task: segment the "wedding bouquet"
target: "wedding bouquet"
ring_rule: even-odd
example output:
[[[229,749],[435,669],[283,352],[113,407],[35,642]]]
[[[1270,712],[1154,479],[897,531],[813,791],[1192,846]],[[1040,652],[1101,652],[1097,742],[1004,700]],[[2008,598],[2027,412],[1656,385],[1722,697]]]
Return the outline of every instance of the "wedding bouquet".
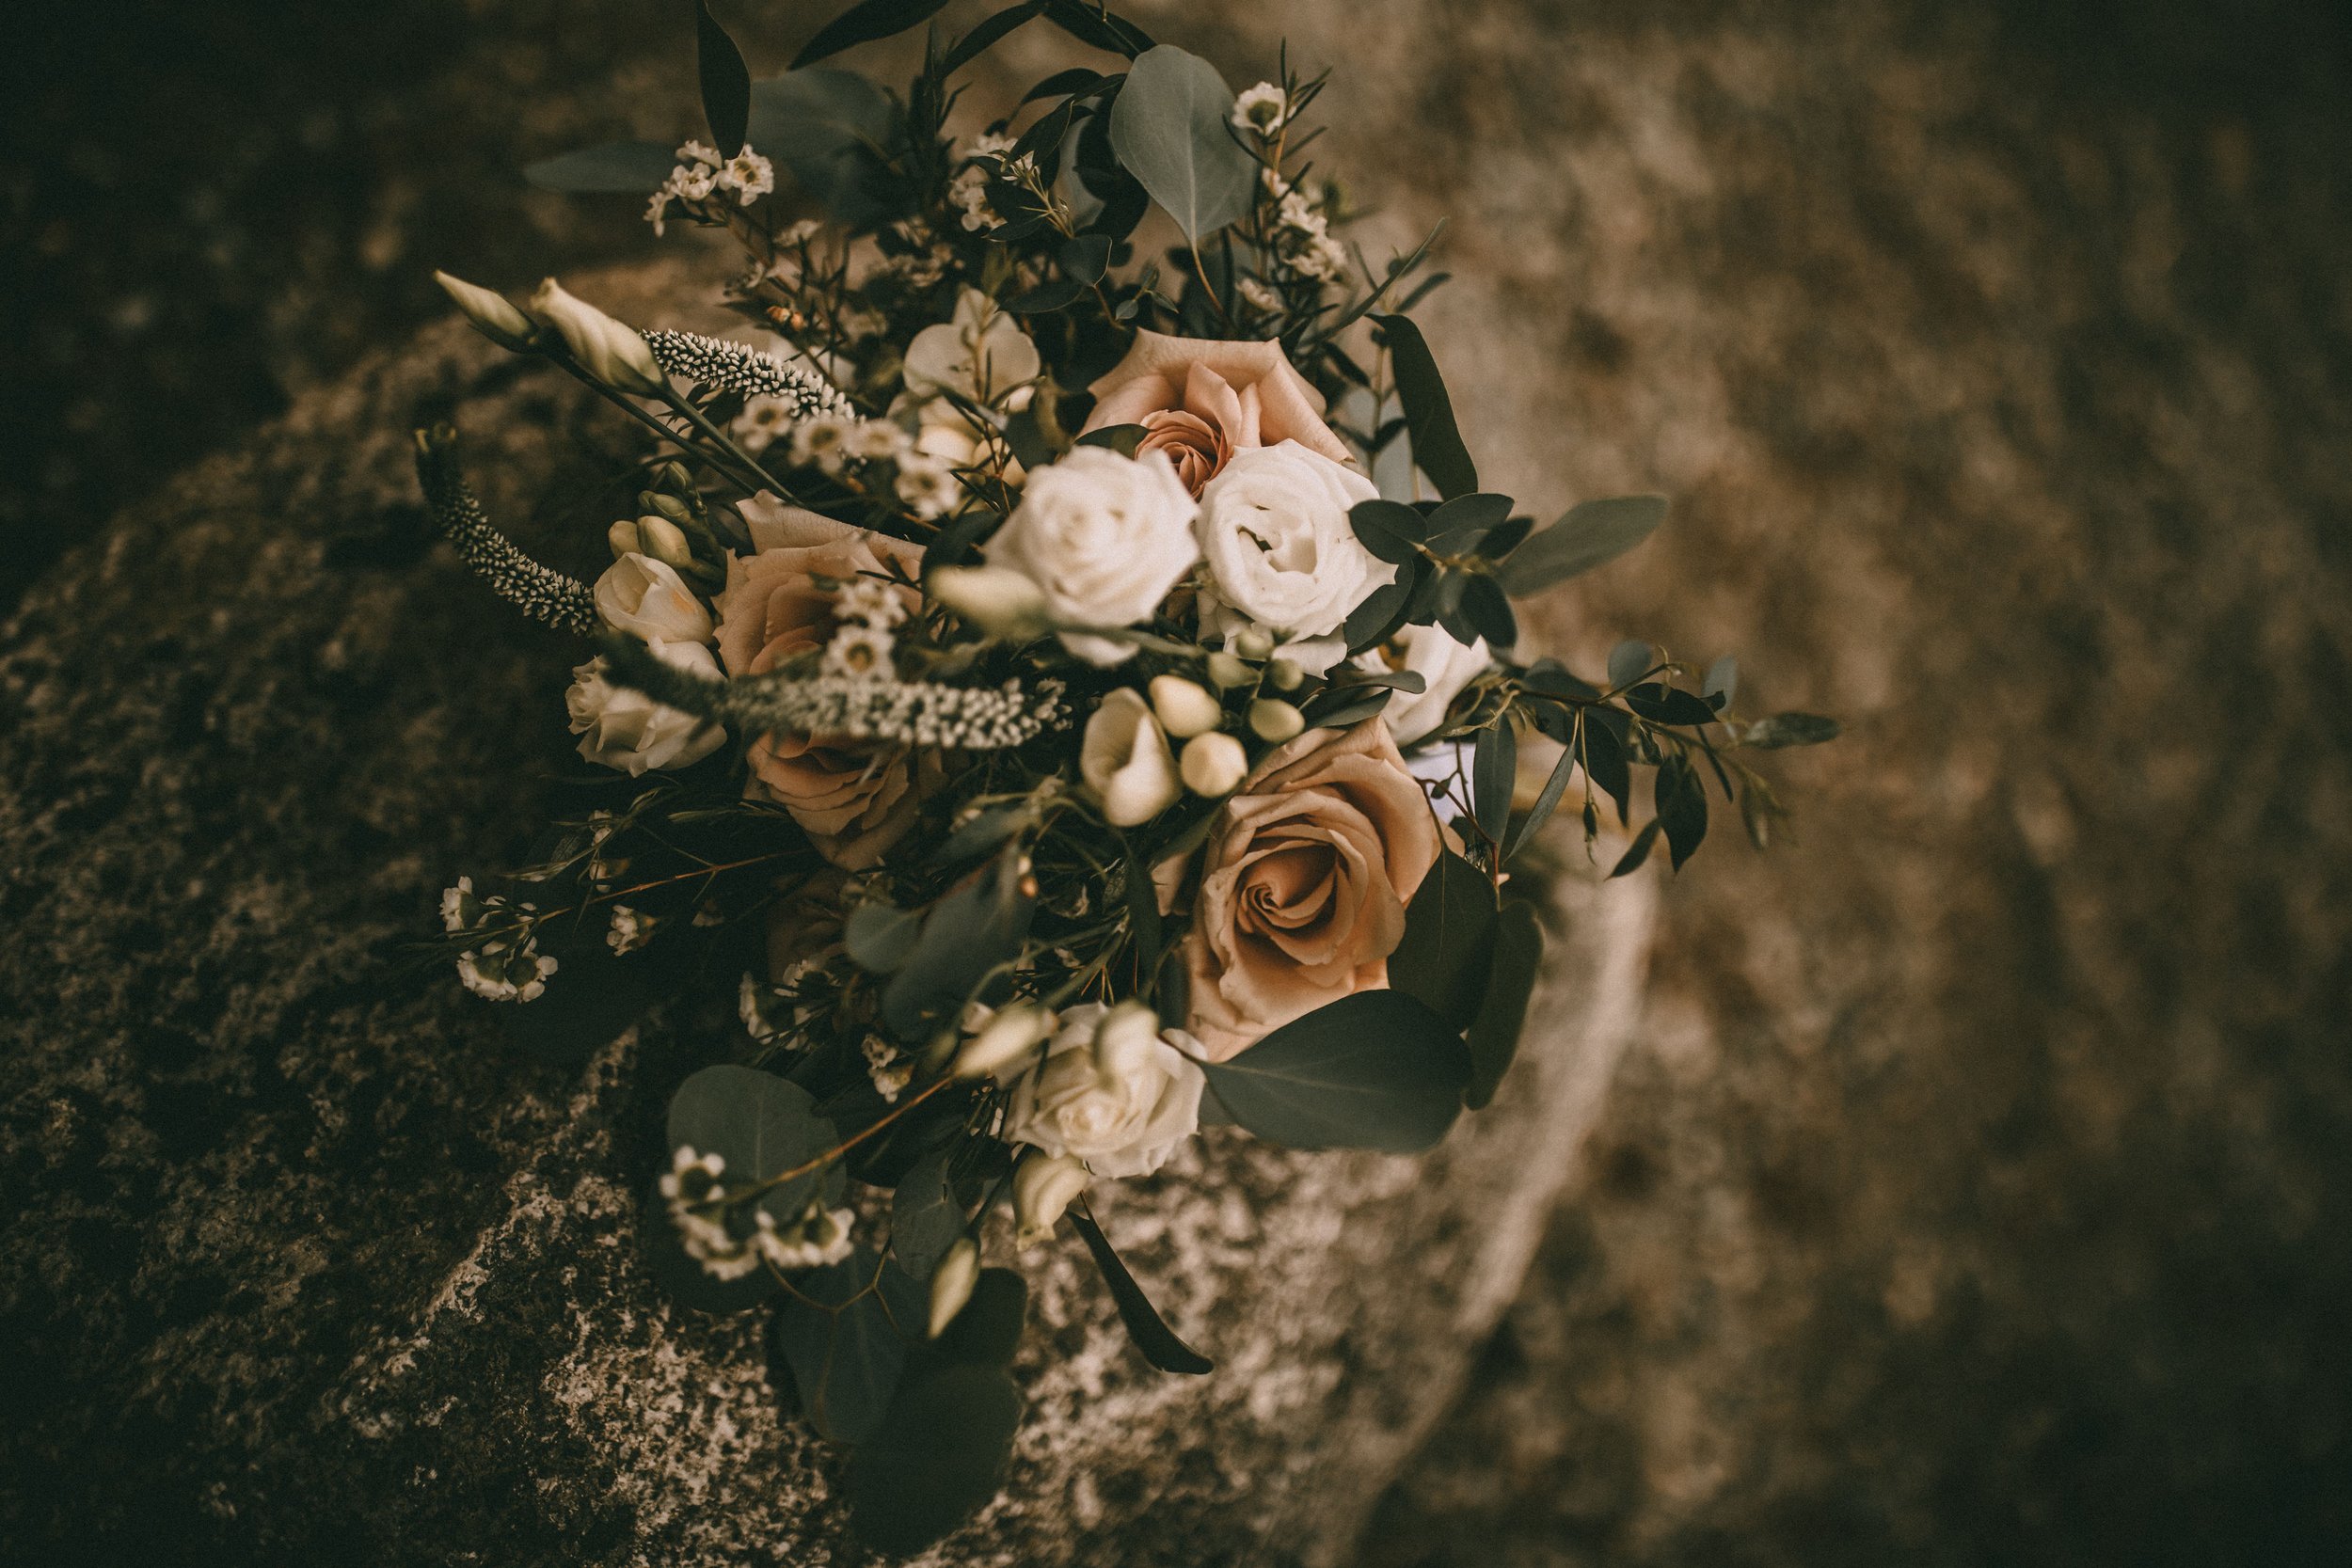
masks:
[[[749,259],[726,301],[744,322],[735,338],[628,326],[547,280],[523,304],[444,276],[440,280],[482,332],[586,383],[648,436],[594,583],[535,562],[492,526],[464,481],[449,427],[418,433],[422,489],[457,552],[515,607],[587,642],[564,700],[580,753],[611,784],[551,827],[531,864],[444,895],[445,942],[468,989],[586,1039],[610,1040],[652,1003],[732,998],[739,1027],[703,1006],[705,1061],[672,1097],[649,1224],[655,1271],[686,1306],[720,1312],[767,1306],[778,1380],[818,1433],[850,1446],[844,1482],[859,1532],[887,1550],[932,1541],[991,1497],[1022,1406],[1009,1371],[1026,1299],[1011,1258],[1069,1227],[1091,1255],[1140,1354],[1168,1372],[1211,1370],[1154,1312],[1089,1209],[1103,1184],[1151,1174],[1208,1120],[1298,1148],[1426,1149],[1494,1093],[1514,1053],[1544,943],[1524,855],[1564,805],[1595,846],[1607,812],[1629,836],[1613,874],[1633,871],[1661,841],[1678,868],[1708,830],[1710,779],[1761,845],[1779,808],[1744,754],[1835,733],[1806,714],[1738,721],[1728,658],[1702,674],[1640,641],[1620,644],[1597,680],[1520,652],[1514,600],[1612,560],[1659,525],[1661,499],[1589,500],[1543,530],[1480,482],[1411,308],[1433,285],[1426,243],[1375,269],[1347,242],[1348,197],[1306,163],[1322,81],[1286,69],[1235,96],[1212,66],[1084,0],[1024,0],[929,48],[903,97],[818,60],[925,23],[941,0],[864,0],[821,32],[784,75],[756,82],[707,7],[697,8],[707,140],[593,148],[533,167],[542,185],[644,194],[651,225],[723,228]],[[1094,58],[1037,82],[1011,117],[954,137],[958,73],[1018,26],[1058,27]]]

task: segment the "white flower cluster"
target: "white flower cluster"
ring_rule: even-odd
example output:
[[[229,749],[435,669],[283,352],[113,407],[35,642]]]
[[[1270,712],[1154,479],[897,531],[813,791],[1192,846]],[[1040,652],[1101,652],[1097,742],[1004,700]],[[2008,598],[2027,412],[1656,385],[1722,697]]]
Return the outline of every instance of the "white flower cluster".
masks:
[[[650,943],[657,917],[617,903],[611,911],[611,923],[605,940],[616,956],[623,956],[642,949]]]
[[[752,1233],[739,1237],[724,1223],[725,1200],[720,1185],[726,1164],[722,1155],[700,1154],[687,1145],[675,1150],[672,1169],[660,1179],[660,1189],[686,1253],[710,1275],[723,1281],[744,1277],[765,1262],[780,1271],[825,1266],[844,1259],[851,1250],[850,1229],[854,1214],[847,1208],[828,1211],[815,1199],[789,1227],[780,1227],[765,1208],[754,1210]]]
[[[718,705],[748,733],[775,732],[821,735],[853,740],[881,740],[919,747],[967,750],[1000,750],[1022,746],[1041,734],[1066,726],[1073,717],[1060,681],[1040,680],[1031,694],[1014,678],[996,688],[973,688],[875,678],[821,675],[813,679],[768,680],[760,676],[738,679]]]
[[[1276,226],[1271,237],[1278,256],[1294,272],[1326,282],[1335,281],[1344,275],[1350,259],[1346,247],[1327,232],[1327,218],[1306,196],[1269,168],[1264,175],[1270,189],[1277,197]]]
[[[819,670],[825,677],[864,680],[888,680],[893,674],[894,629],[908,613],[902,596],[891,585],[870,578],[861,578],[843,586],[835,595],[834,608],[839,626],[823,653]]]
[[[916,516],[928,520],[945,515],[958,504],[963,494],[949,462],[918,448],[914,437],[897,423],[822,412],[792,422],[787,410],[755,398],[736,419],[731,432],[747,451],[757,452],[789,431],[788,456],[796,466],[812,467],[835,477],[853,466],[894,465],[890,487]]]
[[[678,164],[651,198],[646,216],[658,237],[664,232],[666,214],[673,201],[691,206],[706,202],[717,193],[732,194],[739,206],[746,207],[776,188],[772,162],[745,144],[733,157],[723,157],[716,149],[691,139],[677,149]]]
[[[864,1042],[863,1049],[869,1078],[885,1102],[894,1104],[912,1080],[915,1066],[915,1061],[879,1036],[869,1036]]]
[[[462,951],[455,962],[459,977],[468,990],[488,1000],[528,1003],[544,994],[547,981],[559,969],[557,958],[536,952],[534,924],[535,905],[528,901],[516,903],[497,895],[476,896],[470,878],[463,878],[442,894],[441,913],[446,933],[463,935],[497,928],[501,933]]]
[[[946,193],[951,203],[961,212],[961,225],[967,231],[985,232],[1002,227],[1006,220],[993,210],[986,195],[990,182],[1006,172],[1006,155],[1017,142],[1013,137],[985,132],[974,138],[964,165],[952,179]]]
[[[1286,126],[1292,113],[1288,96],[1282,87],[1272,83],[1262,81],[1237,96],[1230,118],[1235,129],[1270,138]]]

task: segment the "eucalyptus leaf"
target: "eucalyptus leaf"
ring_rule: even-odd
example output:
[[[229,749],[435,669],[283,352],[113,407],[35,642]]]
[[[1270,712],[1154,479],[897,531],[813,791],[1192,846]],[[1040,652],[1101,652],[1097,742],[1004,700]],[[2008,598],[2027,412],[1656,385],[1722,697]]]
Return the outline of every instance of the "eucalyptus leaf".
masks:
[[[1025,3],[1007,8],[983,20],[952,45],[937,68],[937,75],[943,79],[962,68],[1013,31],[1045,11],[1044,0],[1025,0]]]
[[[1342,632],[1351,655],[1378,644],[1393,633],[1406,615],[1415,590],[1421,581],[1420,562],[1409,565],[1400,565],[1397,579],[1374,590],[1347,618]]]
[[[1620,824],[1629,823],[1630,769],[1622,741],[1611,727],[1597,719],[1596,710],[1587,710],[1578,742],[1579,760],[1594,784],[1616,804]]]
[[[886,163],[886,151],[899,137],[899,109],[881,88],[858,73],[822,67],[792,71],[753,84],[748,135],[753,146],[779,161],[804,191],[841,222],[856,226],[895,214],[901,202]]]
[[[803,1412],[820,1436],[852,1445],[866,1439],[882,1421],[907,1363],[910,1338],[920,1332],[928,1306],[926,1291],[861,1244],[843,1261],[798,1275],[770,1321],[770,1348],[788,1367]]]
[[[1156,1370],[1170,1373],[1204,1374],[1214,1370],[1214,1363],[1188,1345],[1169,1328],[1124,1265],[1091,1215],[1090,1209],[1082,1201],[1067,1212],[1103,1275],[1132,1341]]]
[[[1467,1035],[1472,1073],[1465,1091],[1465,1103],[1473,1111],[1489,1104],[1517,1051],[1543,954],[1543,935],[1534,903],[1514,899],[1502,909],[1492,945],[1492,961],[1485,983],[1483,1001]]]
[[[645,141],[620,141],[582,149],[526,166],[522,174],[531,184],[545,189],[572,193],[650,193],[665,182],[677,162],[674,146]]]
[[[1044,13],[1049,21],[1065,32],[1089,45],[1134,58],[1152,49],[1154,40],[1134,23],[1114,15],[1091,0],[1048,0]]]
[[[668,1148],[691,1147],[701,1154],[717,1154],[724,1160],[723,1180],[730,1187],[763,1181],[808,1162],[839,1145],[836,1126],[818,1112],[813,1097],[803,1087],[769,1072],[736,1064],[723,1064],[699,1069],[681,1085],[670,1101],[665,1124]],[[837,1187],[841,1178],[837,1164],[799,1177],[763,1196],[757,1202],[782,1225],[797,1220],[811,1200]]]
[[[1260,164],[1235,138],[1229,121],[1235,99],[1213,65],[1170,44],[1152,47],[1136,58],[1111,111],[1110,138],[1119,161],[1172,216],[1191,245],[1247,214],[1254,201]]]
[[[1385,711],[1395,695],[1392,689],[1348,688],[1327,690],[1307,705],[1304,716],[1311,726],[1338,729],[1359,723]]]
[[[1463,857],[1446,849],[1423,879],[1407,909],[1405,934],[1388,961],[1391,987],[1426,1004],[1440,1017],[1459,1027],[1468,1025],[1476,1013],[1488,965],[1489,948],[1498,913],[1492,880]]]
[[[1645,683],[1632,688],[1624,695],[1628,707],[1639,715],[1655,722],[1674,726],[1702,726],[1718,721],[1716,710],[1700,697],[1661,683]]]
[[[1412,564],[1422,559],[1419,546],[1429,536],[1429,521],[1417,510],[1402,503],[1385,499],[1370,499],[1358,503],[1349,510],[1350,526],[1358,540],[1378,559],[1399,565]]]
[[[1418,326],[1407,317],[1394,314],[1372,317],[1381,328],[1391,358],[1399,395],[1408,425],[1413,461],[1446,499],[1467,496],[1478,490],[1476,467],[1461,438],[1442,376]]]
[[[1575,675],[1555,660],[1546,657],[1526,670],[1519,679],[1528,689],[1554,697],[1565,697],[1591,701],[1601,696],[1600,690]]]
[[[1685,756],[1672,755],[1659,768],[1654,782],[1654,804],[1657,821],[1668,842],[1672,865],[1677,871],[1698,848],[1708,831],[1708,812],[1704,783]]]
[[[1011,863],[1001,857],[939,900],[927,914],[915,949],[882,991],[882,1013],[886,1025],[900,1040],[917,1040],[956,1017],[991,972],[1019,958],[1035,909],[1035,899],[1021,890],[1022,878]]]
[[[1447,500],[1427,516],[1428,546],[1441,555],[1462,554],[1508,518],[1513,502],[1509,497],[1490,492],[1474,492]]]
[[[1022,1415],[1022,1394],[1001,1368],[946,1361],[903,1381],[882,1423],[850,1455],[843,1477],[854,1528],[865,1544],[884,1553],[912,1554],[943,1538],[993,1497]]]
[[[1517,620],[1506,594],[1493,577],[1479,573],[1468,573],[1461,598],[1461,612],[1494,652],[1505,654],[1518,642]]]
[[[1654,819],[1643,827],[1609,874],[1611,879],[1631,874],[1645,863],[1660,832],[1660,823]]]
[[[1608,676],[1612,688],[1625,688],[1640,680],[1658,666],[1658,650],[1650,643],[1636,640],[1626,640],[1613,647],[1607,663]]]
[[[910,1277],[928,1282],[951,1246],[967,1229],[963,1207],[952,1196],[946,1170],[955,1145],[947,1142],[919,1156],[898,1181],[892,1197],[889,1239],[891,1253]]]
[[[1606,564],[1649,537],[1665,518],[1668,503],[1662,496],[1645,495],[1586,501],[1572,508],[1549,528],[1534,533],[1510,554],[1498,572],[1503,587],[1516,597],[1530,594]]]
[[[1491,842],[1505,843],[1509,811],[1516,780],[1517,748],[1516,735],[1507,713],[1478,735],[1472,760],[1471,779],[1473,816],[1480,829]]]
[[[999,1267],[981,1270],[969,1301],[931,1346],[934,1355],[946,1361],[997,1368],[1009,1366],[1016,1353],[1025,1322],[1026,1284],[1022,1274]]]
[[[751,103],[750,73],[739,49],[712,13],[707,0],[696,0],[697,68],[704,113],[720,153],[730,158],[741,150],[746,140]]]
[[[792,60],[792,69],[798,70],[861,43],[887,39],[917,25],[946,7],[947,0],[862,0],[818,32]]]
[[[1457,1032],[1425,1003],[1394,989],[1355,992],[1281,1026],[1226,1062],[1203,1065],[1212,1089],[1238,1124],[1263,1139],[1298,1148],[1362,1148],[1402,1153],[1422,1151],[1440,1141],[1455,1117],[1469,1071],[1467,1051]]]
[[[845,944],[852,960],[870,973],[887,974],[900,968],[913,954],[921,929],[921,916],[917,912],[898,910],[882,901],[861,904],[845,922]]]
[[[1575,752],[1564,747],[1536,801],[1516,830],[1503,855],[1506,862],[1516,857],[1549,820],[1579,762]]]
[[[1837,737],[1842,729],[1836,719],[1802,712],[1786,712],[1747,725],[1740,732],[1742,744],[1761,749],[1775,749],[1825,743]]]

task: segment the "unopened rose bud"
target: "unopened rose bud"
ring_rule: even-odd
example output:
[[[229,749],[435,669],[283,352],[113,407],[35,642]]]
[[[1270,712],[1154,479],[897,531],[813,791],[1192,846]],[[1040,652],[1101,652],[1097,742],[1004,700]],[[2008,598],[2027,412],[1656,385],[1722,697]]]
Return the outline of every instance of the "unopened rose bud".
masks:
[[[613,558],[616,562],[632,553],[641,553],[641,542],[636,522],[629,519],[620,519],[612,523],[608,530],[608,544]]]
[[[534,326],[529,318],[502,295],[437,270],[433,277],[477,329],[503,347],[518,350],[530,347]]]
[[[677,496],[648,490],[640,494],[641,507],[646,512],[657,514],[672,522],[683,525],[693,519],[693,514],[691,508]]]
[[[1035,635],[1050,626],[1044,596],[1036,584],[1021,573],[1006,567],[936,567],[925,579],[926,592],[937,602],[992,636],[1009,637]]]
[[[1277,657],[1268,666],[1267,676],[1269,682],[1276,689],[1287,692],[1296,690],[1303,683],[1306,672],[1291,659]]]
[[[1181,798],[1178,771],[1165,735],[1151,707],[1135,689],[1122,687],[1107,694],[1089,721],[1081,741],[1080,772],[1103,803],[1104,820],[1114,827],[1136,827],[1152,818]]]
[[[1230,689],[1250,685],[1256,680],[1256,674],[1243,660],[1232,654],[1220,651],[1210,655],[1206,660],[1207,671],[1212,681],[1220,689]]]
[[[1262,739],[1273,743],[1286,741],[1301,734],[1306,724],[1300,710],[1287,702],[1267,698],[1253,702],[1248,709],[1248,720],[1252,732]]]
[[[574,360],[592,377],[617,390],[655,396],[666,389],[666,383],[646,341],[637,331],[566,292],[551,277],[545,279],[530,301],[531,315],[558,332]]]
[[[691,563],[693,557],[687,536],[679,527],[666,518],[649,515],[639,518],[636,525],[641,541],[641,552],[674,567],[683,569]]]
[[[1164,729],[1172,736],[1186,738],[1218,728],[1224,715],[1219,701],[1198,684],[1179,676],[1165,674],[1153,677],[1149,686],[1152,705]]]
[[[1262,661],[1269,657],[1275,645],[1270,636],[1253,627],[1239,632],[1234,640],[1234,650],[1247,659]]]
[[[1083,1164],[1072,1155],[1050,1156],[1034,1148],[1024,1154],[1012,1176],[1017,1244],[1031,1246],[1048,1237],[1069,1205],[1086,1191],[1090,1179]]]
[[[979,1252],[977,1243],[967,1236],[955,1242],[935,1270],[930,1284],[929,1337],[937,1338],[965,1307],[974,1291],[980,1270]]]
[[[1229,734],[1212,731],[1188,740],[1181,755],[1180,769],[1184,784],[1195,794],[1207,798],[1221,798],[1236,788],[1248,772],[1248,759],[1240,741]]]
[[[1029,1006],[1012,1006],[998,1012],[959,1051],[951,1070],[957,1078],[998,1077],[1027,1060],[1057,1025],[1056,1016],[1050,1011]]]

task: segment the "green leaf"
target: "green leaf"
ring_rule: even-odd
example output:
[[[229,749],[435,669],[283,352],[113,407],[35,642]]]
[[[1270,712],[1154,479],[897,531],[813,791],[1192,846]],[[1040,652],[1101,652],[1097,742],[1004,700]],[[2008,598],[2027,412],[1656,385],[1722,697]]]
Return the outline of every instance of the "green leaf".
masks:
[[[1427,516],[1428,546],[1439,554],[1455,555],[1463,553],[1508,518],[1513,502],[1509,497],[1488,492],[1476,492],[1447,500]]]
[[[1417,325],[1407,317],[1391,314],[1372,317],[1384,332],[1409,431],[1413,461],[1448,500],[1478,491],[1477,469],[1459,434],[1443,378]]]
[[[770,1349],[788,1369],[803,1411],[818,1434],[833,1442],[860,1443],[882,1422],[907,1363],[910,1338],[921,1333],[928,1307],[925,1290],[861,1244],[842,1262],[800,1274],[770,1321]]]
[[[1363,1148],[1401,1153],[1423,1150],[1440,1141],[1455,1117],[1469,1072],[1468,1053],[1457,1032],[1424,1003],[1397,990],[1373,990],[1351,994],[1287,1023],[1224,1063],[1204,1064],[1204,1071],[1219,1101],[1240,1125],[1263,1139],[1298,1148]]]
[[[1555,697],[1568,697],[1589,701],[1600,697],[1599,689],[1579,678],[1554,659],[1543,658],[1521,674],[1521,683],[1530,690]]]
[[[966,1232],[966,1218],[962,1206],[954,1198],[947,1178],[947,1164],[956,1145],[948,1142],[918,1157],[895,1188],[892,1198],[889,1239],[891,1252],[910,1277],[927,1283],[952,1244]]]
[[[990,972],[1019,958],[1034,912],[1036,900],[1021,891],[1021,877],[1013,864],[1002,857],[939,900],[927,915],[914,951],[883,990],[882,1013],[887,1027],[901,1040],[917,1040],[959,1014]]]
[[[887,975],[903,966],[913,953],[921,930],[920,913],[899,910],[882,901],[861,904],[850,916],[845,925],[845,944],[852,960],[870,973]]]
[[[862,0],[818,32],[793,59],[791,69],[799,70],[856,45],[889,38],[914,27],[944,8],[948,0]]]
[[[1579,760],[1596,785],[1615,803],[1621,824],[1629,823],[1630,769],[1622,741],[1614,730],[1597,718],[1595,710],[1586,711],[1579,743]]]
[[[1214,1370],[1214,1363],[1188,1345],[1168,1327],[1118,1256],[1083,1201],[1067,1212],[1089,1249],[1112,1295],[1120,1316],[1136,1348],[1156,1370],[1169,1373],[1204,1374]]]
[[[1005,301],[1004,308],[1013,314],[1025,315],[1048,313],[1065,309],[1084,296],[1087,291],[1083,284],[1067,277],[1049,279]]]
[[[1490,879],[1464,858],[1449,850],[1442,852],[1407,908],[1405,935],[1388,961],[1391,987],[1426,1004],[1441,1018],[1459,1027],[1467,1026],[1478,1010],[1497,914],[1495,892]]]
[[[855,227],[895,214],[901,203],[884,157],[899,134],[899,111],[887,95],[865,77],[847,71],[815,67],[758,82],[751,89],[752,107],[748,134],[753,146],[782,163],[801,187],[838,220]]]
[[[531,184],[545,189],[571,193],[624,192],[642,195],[652,192],[666,181],[677,163],[673,146],[644,141],[622,141],[580,150],[526,166],[522,174]]]
[[[944,1537],[992,1499],[1022,1416],[1022,1396],[1003,1369],[950,1361],[904,1380],[881,1425],[850,1455],[844,1477],[854,1529],[867,1545],[884,1552],[905,1554],[918,1551]]]
[[[1087,68],[1077,67],[1058,71],[1036,84],[1023,96],[1016,108],[1049,98],[1067,98],[1102,87],[1115,79]]]
[[[1580,502],[1549,528],[1533,534],[1499,568],[1498,577],[1509,594],[1523,597],[1605,564],[1645,540],[1664,520],[1668,503],[1662,496],[1645,495]]]
[[[1625,640],[1613,646],[1608,659],[1608,677],[1613,689],[1628,687],[1654,670],[1659,665],[1658,651],[1651,643],[1636,640]]]
[[[1565,746],[1536,801],[1516,830],[1503,854],[1505,862],[1515,858],[1549,820],[1578,764],[1577,753]]]
[[[946,1361],[998,1368],[1009,1366],[1016,1354],[1025,1321],[1026,1285],[1018,1272],[1000,1268],[982,1269],[969,1301],[931,1346],[934,1355]]]
[[[1505,593],[1491,576],[1470,573],[1462,590],[1461,610],[1475,630],[1497,654],[1506,654],[1518,641],[1516,618]]]
[[[1104,447],[1131,457],[1148,432],[1141,424],[1120,424],[1101,427],[1077,436],[1074,445]]]
[[[1048,0],[1044,13],[1049,21],[1068,34],[1091,46],[1135,58],[1154,47],[1152,39],[1135,24],[1107,12],[1094,0]]]
[[[669,1148],[690,1146],[703,1154],[717,1153],[725,1160],[724,1181],[729,1186],[763,1181],[836,1147],[840,1138],[835,1125],[818,1112],[808,1090],[773,1074],[732,1063],[703,1069],[683,1082],[669,1104],[666,1131]],[[763,1196],[757,1202],[782,1224],[797,1220],[811,1200],[837,1187],[843,1178],[836,1164],[804,1175]]]
[[[1213,65],[1172,45],[1151,48],[1136,59],[1111,110],[1110,137],[1118,160],[1171,216],[1196,249],[1203,237],[1246,215],[1254,201],[1260,165],[1233,135],[1229,119],[1235,99]]]
[[[1660,823],[1655,818],[1643,827],[1609,874],[1611,879],[1628,875],[1638,869],[1645,861],[1660,832]]]
[[[1516,780],[1517,736],[1506,713],[1478,736],[1472,758],[1471,783],[1473,814],[1478,826],[1489,840],[1499,844],[1506,841],[1509,811]]]
[[[1704,698],[1719,713],[1730,705],[1737,693],[1739,669],[1736,657],[1726,655],[1714,661],[1706,672],[1702,689]]]
[[[750,71],[739,48],[711,12],[707,0],[697,0],[696,8],[698,76],[704,110],[713,139],[723,155],[731,157],[740,150],[746,141],[751,102]]]
[[[1099,281],[1106,272],[1113,242],[1107,234],[1078,234],[1063,243],[1056,254],[1057,263],[1067,277],[1077,284],[1089,286]]]
[[[1515,899],[1502,908],[1495,934],[1492,961],[1484,989],[1484,1000],[1467,1034],[1472,1073],[1465,1091],[1465,1102],[1473,1111],[1488,1104],[1516,1054],[1542,957],[1544,938],[1534,903]]]
[[[1415,590],[1422,580],[1420,562],[1399,567],[1397,579],[1375,590],[1349,614],[1342,632],[1351,655],[1378,644],[1394,632],[1408,608]]]
[[[1397,565],[1411,565],[1422,560],[1419,545],[1428,536],[1429,522],[1419,511],[1404,503],[1383,499],[1369,499],[1351,507],[1348,519],[1356,536],[1375,557]]]
[[[1674,726],[1702,726],[1718,721],[1716,710],[1700,697],[1661,683],[1645,683],[1632,688],[1625,693],[1626,705],[1639,715],[1655,722]]]
[[[1761,749],[1774,749],[1820,744],[1836,739],[1841,732],[1841,726],[1836,719],[1802,712],[1788,712],[1775,715],[1744,727],[1740,735],[1742,744]]]
[[[1345,728],[1385,711],[1394,696],[1394,689],[1351,687],[1327,690],[1307,705],[1304,716],[1311,727]]]
[[[1668,757],[1660,767],[1654,779],[1654,806],[1657,821],[1668,842],[1673,868],[1678,870],[1699,847],[1707,832],[1708,814],[1704,783],[1686,758],[1677,755]]]

